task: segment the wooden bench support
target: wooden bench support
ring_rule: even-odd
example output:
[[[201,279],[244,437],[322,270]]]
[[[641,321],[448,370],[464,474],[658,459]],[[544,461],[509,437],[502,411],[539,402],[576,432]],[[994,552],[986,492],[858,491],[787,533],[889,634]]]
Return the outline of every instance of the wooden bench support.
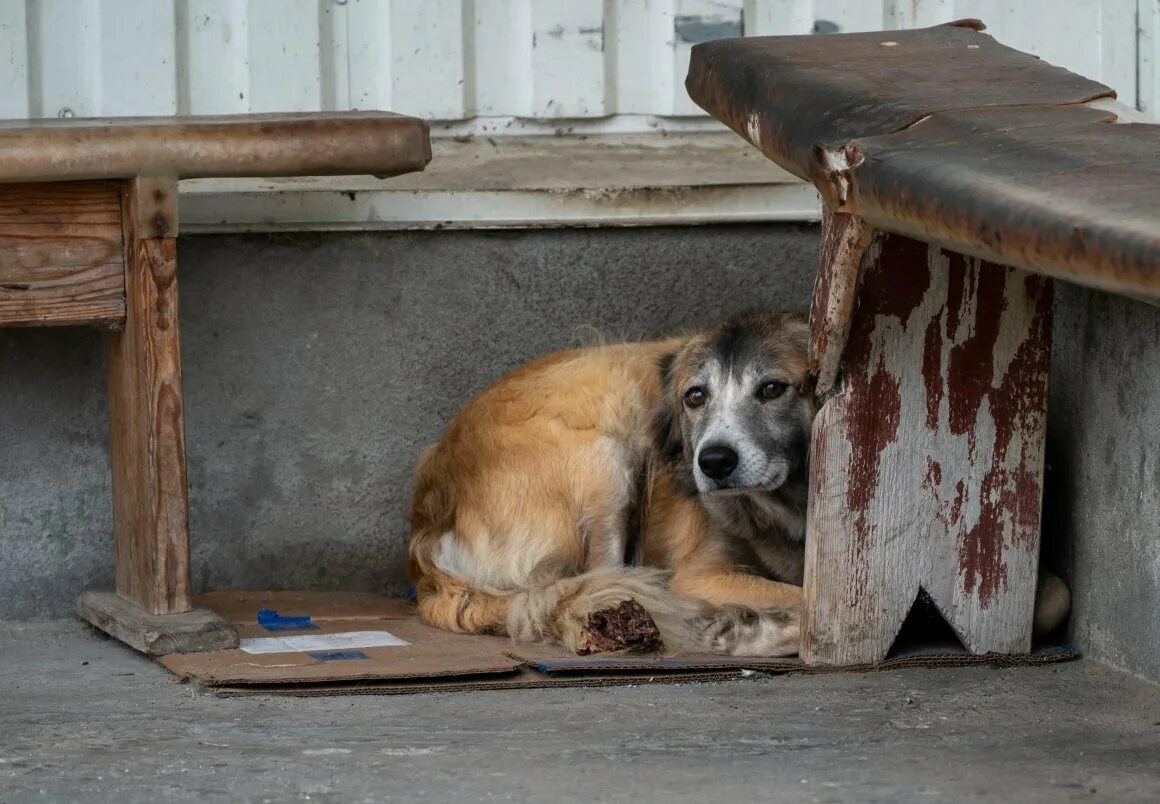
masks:
[[[152,614],[178,613],[190,610],[188,507],[179,335],[175,229],[176,183],[136,179],[127,183],[123,197],[123,220],[125,245],[126,319],[123,330],[106,334],[117,593]],[[167,208],[158,207],[153,195],[171,195]]]
[[[77,600],[78,613],[90,623],[147,654],[236,647],[234,628],[207,611],[191,609],[189,521],[179,332],[176,257],[178,179],[339,175],[393,176],[423,169],[432,156],[426,122],[385,111],[306,114],[8,122],[0,128],[0,326],[92,325],[106,329],[114,524],[116,592],[84,591]]]
[[[238,647],[238,636],[232,625],[208,609],[196,608],[183,613],[156,615],[147,612],[113,592],[86,589],[78,595],[76,603],[79,616],[96,627],[137,650],[151,656],[229,649]]]
[[[238,644],[233,628],[207,611],[191,611],[188,503],[176,270],[177,188],[176,179],[136,178],[125,183],[122,195],[125,277],[125,327],[106,334],[117,598],[86,591],[78,599],[78,612],[88,621],[135,648],[148,653],[220,649]]]
[[[926,590],[965,646],[972,652],[1026,653],[1030,643],[1037,570],[1053,287],[1050,279],[956,254],[902,236],[877,234],[871,244],[851,215],[825,215],[822,249],[829,259],[860,262],[860,282],[847,326],[841,322],[842,299],[830,300],[831,278],[851,275],[850,265],[822,264],[811,324],[815,368],[835,365],[826,355],[841,350],[841,370],[831,398],[822,406],[813,430],[805,575],[802,658],[809,664],[846,665],[883,660],[921,588]]]

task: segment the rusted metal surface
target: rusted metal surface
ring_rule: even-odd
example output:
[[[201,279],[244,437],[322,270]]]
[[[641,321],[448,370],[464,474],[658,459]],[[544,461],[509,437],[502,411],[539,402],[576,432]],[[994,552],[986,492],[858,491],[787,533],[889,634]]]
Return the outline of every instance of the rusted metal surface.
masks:
[[[920,588],[925,588],[965,645],[974,652],[1025,652],[1029,647],[1037,565],[1051,326],[1052,280],[953,253],[902,236],[886,235],[872,244],[863,265],[861,287],[845,354],[842,386],[823,407],[815,424],[810,469],[811,497],[807,536],[803,657],[811,663],[841,665],[883,659]]]
[[[431,157],[427,125],[423,120],[384,112],[340,112],[203,117],[36,120],[0,122],[0,182],[65,181],[88,179],[120,179],[149,175],[181,178],[358,175],[391,176],[423,169]]]
[[[815,381],[814,392],[824,399],[833,387],[838,375],[842,356],[848,337],[857,295],[861,264],[875,232],[863,219],[849,214],[832,212],[823,207],[822,241],[818,273],[815,281],[810,314],[811,337],[809,351],[810,373]]]
[[[694,47],[687,86],[694,100],[789,171],[814,182],[830,209],[860,216],[876,228],[904,234],[988,260],[1144,298],[1160,299],[1160,167],[1160,126],[1141,124],[1108,125],[1116,115],[1083,106],[1086,101],[1115,96],[1107,87],[1004,46],[969,26],[952,25],[918,30],[835,36],[777,37],[712,42]]]

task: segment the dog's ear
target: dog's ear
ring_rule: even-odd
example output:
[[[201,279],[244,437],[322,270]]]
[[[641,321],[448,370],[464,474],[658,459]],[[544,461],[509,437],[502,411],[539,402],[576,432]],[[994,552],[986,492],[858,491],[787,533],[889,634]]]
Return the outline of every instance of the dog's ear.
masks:
[[[683,452],[683,437],[681,432],[679,410],[675,407],[672,371],[676,357],[676,352],[663,355],[658,362],[658,368],[661,376],[662,392],[657,401],[652,417],[652,433],[654,446],[660,456],[667,460],[679,458]]]

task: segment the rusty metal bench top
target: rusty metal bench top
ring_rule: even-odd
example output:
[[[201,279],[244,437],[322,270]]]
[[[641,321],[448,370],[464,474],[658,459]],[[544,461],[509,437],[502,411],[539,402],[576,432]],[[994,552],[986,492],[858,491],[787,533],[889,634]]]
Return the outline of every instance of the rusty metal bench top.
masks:
[[[830,209],[857,214],[873,226],[989,260],[1125,294],[1160,300],[1160,125],[1118,122],[1117,114],[1088,103],[1116,97],[1112,89],[1002,45],[981,32],[980,22],[969,20],[933,28],[863,34],[722,40],[694,46],[687,86],[692,100],[750,141],[780,166],[815,183]]]
[[[9,121],[0,123],[0,182],[7,183],[129,178],[144,175],[189,178],[355,175],[391,176],[423,169],[431,158],[427,125],[420,119],[384,112],[369,111],[205,117],[134,118]]]

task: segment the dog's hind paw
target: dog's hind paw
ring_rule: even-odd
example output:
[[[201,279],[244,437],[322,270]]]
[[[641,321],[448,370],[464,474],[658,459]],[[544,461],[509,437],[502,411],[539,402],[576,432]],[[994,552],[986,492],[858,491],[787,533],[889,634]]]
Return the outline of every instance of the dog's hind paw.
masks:
[[[715,615],[708,634],[710,647],[714,653],[737,656],[756,657],[777,657],[794,655],[799,651],[800,631],[800,616],[797,611],[780,609],[776,610],[756,611],[737,607],[719,610]]]

